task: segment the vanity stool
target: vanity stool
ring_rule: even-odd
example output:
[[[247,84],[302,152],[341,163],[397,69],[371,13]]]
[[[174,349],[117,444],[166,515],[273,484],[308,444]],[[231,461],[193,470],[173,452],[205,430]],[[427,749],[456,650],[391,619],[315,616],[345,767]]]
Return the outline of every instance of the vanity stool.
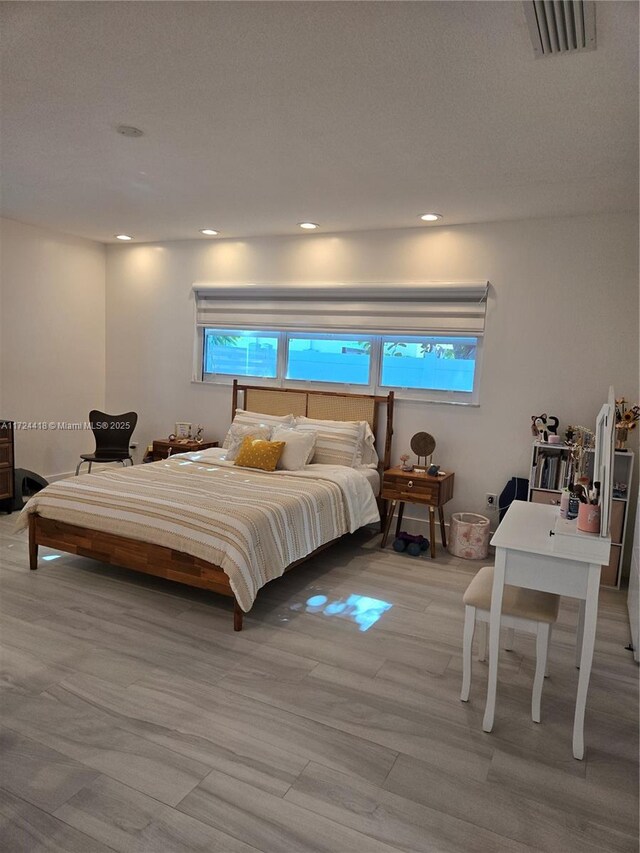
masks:
[[[532,720],[540,723],[540,711],[543,682],[546,672],[547,655],[552,626],[557,620],[560,597],[554,594],[505,585],[502,605],[501,626],[509,629],[508,649],[512,648],[514,629],[536,635],[536,666],[532,697]],[[464,595],[465,613],[463,644],[463,676],[461,700],[468,701],[471,687],[472,646],[476,622],[482,623],[483,637],[481,644],[480,660],[486,659],[486,639],[490,613],[494,571],[493,565],[481,568],[468,587]]]

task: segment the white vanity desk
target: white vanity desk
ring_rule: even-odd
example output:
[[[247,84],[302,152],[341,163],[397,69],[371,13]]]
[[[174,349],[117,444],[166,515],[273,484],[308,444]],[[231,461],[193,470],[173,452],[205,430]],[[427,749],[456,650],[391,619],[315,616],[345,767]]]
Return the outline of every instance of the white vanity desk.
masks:
[[[577,760],[584,757],[584,717],[595,639],[601,564],[608,562],[611,541],[609,537],[590,534],[571,535],[571,522],[563,522],[559,517],[559,507],[514,500],[490,542],[496,549],[494,578],[489,627],[489,672],[487,698],[483,726],[484,731],[489,732],[493,729],[497,684],[500,620],[504,583],[580,599],[580,607],[577,646],[577,664],[580,669],[575,711],[573,737],[573,755]],[[564,524],[569,535],[557,534]]]

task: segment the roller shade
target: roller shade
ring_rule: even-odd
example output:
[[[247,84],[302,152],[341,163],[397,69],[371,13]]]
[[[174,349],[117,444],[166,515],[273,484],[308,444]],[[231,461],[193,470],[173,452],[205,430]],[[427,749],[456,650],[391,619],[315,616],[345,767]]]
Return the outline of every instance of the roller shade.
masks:
[[[370,334],[394,334],[455,333],[481,335],[484,331],[488,282],[467,283],[427,283],[395,285],[385,284],[315,284],[297,285],[235,284],[194,284],[197,326],[210,328],[303,332],[354,332]]]

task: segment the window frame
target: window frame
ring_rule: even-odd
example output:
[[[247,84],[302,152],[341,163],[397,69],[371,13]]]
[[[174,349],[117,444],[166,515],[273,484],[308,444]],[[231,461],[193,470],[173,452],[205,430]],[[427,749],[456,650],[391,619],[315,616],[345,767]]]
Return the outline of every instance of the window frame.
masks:
[[[242,384],[270,387],[281,387],[320,390],[377,395],[384,395],[393,389],[396,399],[428,403],[438,403],[467,406],[479,406],[480,386],[483,360],[484,338],[482,334],[474,333],[444,334],[440,331],[425,330],[421,335],[398,335],[399,338],[411,338],[444,337],[466,339],[473,338],[476,342],[476,352],[473,391],[448,391],[433,389],[424,389],[382,384],[383,341],[394,333],[387,333],[382,335],[362,334],[355,332],[296,332],[284,330],[243,329],[277,338],[276,377],[262,377],[240,374],[204,373],[205,327],[199,326],[196,330],[194,349],[194,368],[192,381],[203,384],[232,385],[235,379]],[[289,340],[301,337],[324,339],[331,337],[371,341],[368,384],[336,382],[318,380],[286,379],[288,368]],[[208,326],[206,328],[218,331],[217,327]],[[225,333],[231,330],[219,329]]]
[[[225,333],[233,332],[233,330],[207,326],[198,328],[199,336],[196,346],[199,362],[199,380],[205,383],[233,385],[234,379],[243,380],[249,385],[248,379],[253,384],[262,384],[269,386],[280,384],[281,372],[281,351],[282,345],[281,332],[271,330],[245,329],[241,331],[249,331],[254,333],[258,336],[263,335],[277,339],[275,375],[266,377],[240,373],[205,373],[205,356],[206,330]]]
[[[355,393],[375,394],[376,383],[373,378],[377,375],[373,369],[373,337],[369,335],[362,336],[356,333],[308,332],[293,332],[283,331],[284,367],[281,377],[283,386],[295,388],[309,388],[317,385],[319,389],[334,390],[342,390]],[[312,339],[325,340],[334,337],[344,340],[352,338],[359,341],[364,340],[371,340],[372,344],[369,355],[368,383],[347,383],[318,380],[291,379],[287,377],[289,362],[289,340],[294,339]]]
[[[473,387],[472,391],[463,391],[417,388],[382,384],[383,353],[384,339],[390,337],[392,333],[379,336],[379,343],[378,352],[379,362],[376,375],[379,381],[376,385],[377,393],[387,393],[391,390],[396,391],[395,396],[400,399],[476,406],[479,405],[479,387],[483,346],[483,336],[477,333],[451,334],[444,334],[440,332],[427,331],[420,335],[396,335],[400,339],[433,337],[438,338],[468,339],[473,338],[476,342],[476,352]]]

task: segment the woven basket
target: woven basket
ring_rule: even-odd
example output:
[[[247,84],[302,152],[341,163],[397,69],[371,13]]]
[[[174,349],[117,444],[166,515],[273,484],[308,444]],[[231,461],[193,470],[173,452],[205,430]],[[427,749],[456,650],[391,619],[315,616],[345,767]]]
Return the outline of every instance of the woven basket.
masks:
[[[449,552],[455,556],[467,559],[485,559],[488,553],[490,533],[490,521],[485,517],[475,513],[452,513],[450,528],[448,548]]]

